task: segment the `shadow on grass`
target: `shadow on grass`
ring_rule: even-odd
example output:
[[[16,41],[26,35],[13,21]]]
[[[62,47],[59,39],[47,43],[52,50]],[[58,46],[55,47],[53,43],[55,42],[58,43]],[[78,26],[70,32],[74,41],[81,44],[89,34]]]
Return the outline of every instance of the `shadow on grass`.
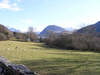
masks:
[[[92,63],[92,62],[83,61],[79,60],[66,59],[60,58],[54,58],[52,59],[46,59],[36,60],[32,60],[18,61],[14,61],[19,64],[23,64],[29,67],[32,71],[36,71],[40,72],[40,75],[74,75],[72,74],[77,75],[79,74],[77,73],[81,73],[78,75],[82,74],[80,75],[94,75],[92,74],[97,73],[95,67],[92,71],[91,68],[89,68]],[[100,61],[93,61],[96,63],[100,63]],[[99,75],[100,73],[99,71],[99,74],[95,74],[95,75]],[[100,64],[98,65],[96,66],[100,66]],[[100,71],[100,68],[99,69]]]
[[[31,46],[37,46],[43,48],[48,48],[48,50],[51,49],[64,50],[66,50],[76,52],[89,52],[100,53],[100,51],[92,50],[79,50],[71,49],[73,50],[64,48],[54,47],[50,47],[44,43],[38,43],[36,44],[31,44]]]

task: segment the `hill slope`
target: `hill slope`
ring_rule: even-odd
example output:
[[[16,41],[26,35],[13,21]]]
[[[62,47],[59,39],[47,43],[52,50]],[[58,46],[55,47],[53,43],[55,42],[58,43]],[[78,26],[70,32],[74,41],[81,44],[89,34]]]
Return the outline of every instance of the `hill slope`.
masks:
[[[100,32],[100,21],[97,22],[97,23],[84,27],[78,30],[77,32],[82,33],[94,33],[92,34],[99,32]]]
[[[9,39],[12,35],[13,37],[13,32],[11,32],[8,28],[1,24],[0,25],[0,40],[4,40]]]
[[[82,33],[95,33],[96,31],[96,26],[94,25],[90,25],[85,27],[84,27],[78,30],[77,32]]]

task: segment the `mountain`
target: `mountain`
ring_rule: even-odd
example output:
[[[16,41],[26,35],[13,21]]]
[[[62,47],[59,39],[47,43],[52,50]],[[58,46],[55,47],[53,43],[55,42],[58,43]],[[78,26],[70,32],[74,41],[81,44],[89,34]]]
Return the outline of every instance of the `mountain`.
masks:
[[[90,25],[85,27],[84,27],[76,31],[76,32],[83,33],[95,33],[96,31],[96,26],[94,25]]]
[[[14,28],[8,28],[10,31],[15,32],[19,32],[21,31]]]
[[[82,33],[95,33],[93,34],[100,32],[100,21],[97,22],[97,23],[90,25],[89,25],[78,30],[77,31],[77,32]]]
[[[41,32],[40,33],[40,37],[44,37],[44,36],[48,35],[48,33],[52,31],[52,32],[59,33],[66,31],[64,28],[54,25],[50,25],[48,26]]]
[[[96,30],[96,32],[100,32],[100,21],[99,21],[95,24]]]

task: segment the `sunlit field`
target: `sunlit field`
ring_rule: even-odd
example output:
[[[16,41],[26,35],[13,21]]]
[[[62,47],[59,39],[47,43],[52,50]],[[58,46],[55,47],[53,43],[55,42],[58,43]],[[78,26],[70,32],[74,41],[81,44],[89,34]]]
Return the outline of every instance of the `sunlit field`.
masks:
[[[36,71],[40,73],[40,75],[100,75],[100,53],[90,52],[82,52],[75,50],[77,51],[73,50],[75,51],[69,50],[65,50],[50,48],[46,47],[44,44],[40,43],[24,42],[8,41],[1,41],[0,44],[0,56],[3,56],[12,62],[12,63],[23,64],[25,65],[33,71]]]

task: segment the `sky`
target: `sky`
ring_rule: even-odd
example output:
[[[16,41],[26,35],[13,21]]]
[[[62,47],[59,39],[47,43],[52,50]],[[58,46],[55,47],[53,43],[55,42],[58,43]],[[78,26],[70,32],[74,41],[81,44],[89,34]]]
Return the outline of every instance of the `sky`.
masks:
[[[100,21],[100,0],[0,0],[0,24],[2,24],[8,27],[15,28],[21,30],[23,32],[28,31],[26,30],[30,27],[32,27],[37,31],[42,31],[46,26],[51,25],[57,25],[67,29],[70,28],[78,29],[78,28],[95,23],[98,21]]]

